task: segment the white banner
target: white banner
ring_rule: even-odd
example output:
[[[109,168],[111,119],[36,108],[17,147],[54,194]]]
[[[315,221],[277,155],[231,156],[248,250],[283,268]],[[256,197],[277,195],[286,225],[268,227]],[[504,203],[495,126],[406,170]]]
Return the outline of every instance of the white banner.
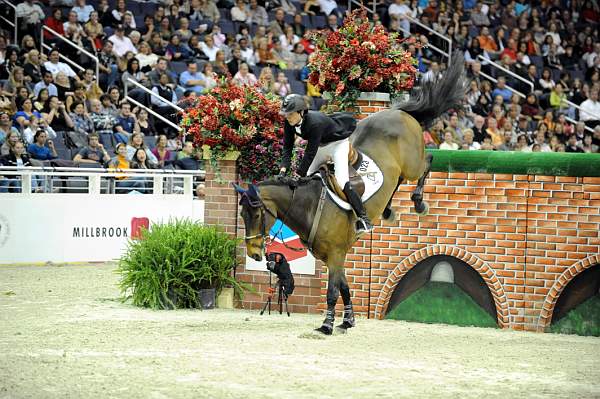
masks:
[[[204,202],[176,195],[163,197],[149,195],[101,195],[95,196],[71,194],[41,194],[24,197],[8,195],[0,196],[0,264],[55,262],[71,262],[108,261],[118,259],[130,238],[138,233],[141,227],[147,227],[156,222],[165,222],[172,218],[188,218],[203,222]]]

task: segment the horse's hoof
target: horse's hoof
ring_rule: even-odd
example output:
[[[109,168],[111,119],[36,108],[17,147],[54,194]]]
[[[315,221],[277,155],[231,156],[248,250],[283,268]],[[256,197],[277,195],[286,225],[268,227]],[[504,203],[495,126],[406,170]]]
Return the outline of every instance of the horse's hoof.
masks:
[[[350,322],[345,321],[337,326],[335,326],[339,329],[343,329],[345,330],[354,327],[355,325],[354,323],[350,323]]]
[[[323,325],[322,326],[314,330],[321,333],[325,335],[332,335],[333,331],[333,329],[331,326]]]
[[[417,208],[416,210],[419,216],[424,216],[428,215],[429,209],[428,203],[426,202],[422,202],[422,203],[418,210]]]

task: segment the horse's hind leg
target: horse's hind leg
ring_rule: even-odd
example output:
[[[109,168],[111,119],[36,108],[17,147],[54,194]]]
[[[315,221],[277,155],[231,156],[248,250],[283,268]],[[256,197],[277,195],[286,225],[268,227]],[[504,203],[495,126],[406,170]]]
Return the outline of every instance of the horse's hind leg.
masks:
[[[402,183],[403,179],[402,177],[399,177],[397,184],[393,192],[391,197],[388,202],[382,214],[383,219],[384,219],[389,222],[393,222],[395,219],[395,214],[392,208],[392,205],[393,197],[399,186]]]
[[[411,196],[411,200],[413,201],[415,208],[416,212],[421,215],[426,214],[428,210],[428,206],[427,203],[423,201],[423,197],[424,185],[426,179],[431,169],[431,165],[433,157],[433,155],[427,152],[426,157],[427,166],[423,174],[419,179],[416,187]]]

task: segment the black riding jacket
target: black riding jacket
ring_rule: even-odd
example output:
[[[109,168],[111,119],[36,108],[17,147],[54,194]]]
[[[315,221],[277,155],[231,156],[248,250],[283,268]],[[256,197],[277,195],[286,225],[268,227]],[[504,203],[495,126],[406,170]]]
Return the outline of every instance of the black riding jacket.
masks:
[[[300,128],[300,132],[297,132],[296,128],[285,121],[284,135],[283,156],[280,166],[289,169],[291,164],[292,154],[296,134],[307,141],[305,152],[297,172],[301,176],[306,176],[308,170],[315,156],[320,145],[342,140],[349,137],[356,127],[356,119],[349,113],[336,113],[328,116],[321,112],[315,111],[307,111],[304,116]]]

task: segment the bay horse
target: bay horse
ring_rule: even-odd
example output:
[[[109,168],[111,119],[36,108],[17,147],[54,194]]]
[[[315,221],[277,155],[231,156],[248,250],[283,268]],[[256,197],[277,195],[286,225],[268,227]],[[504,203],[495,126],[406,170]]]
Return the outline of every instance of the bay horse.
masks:
[[[355,217],[352,212],[341,209],[328,197],[321,202],[323,180],[308,177],[295,181],[289,178],[282,178],[264,181],[246,189],[234,184],[237,192],[241,195],[240,204],[246,232],[245,239],[248,256],[260,262],[264,254],[265,240],[277,218],[291,228],[309,248],[314,256],[326,264],[328,271],[327,308],[326,317],[318,331],[327,335],[332,334],[336,304],[340,293],[344,304],[343,323],[337,327],[345,329],[355,326],[350,290],[345,274],[344,265],[346,255],[358,238],[355,232]],[[457,54],[442,77],[434,81],[423,81],[419,88],[414,89],[406,102],[396,105],[391,109],[378,112],[360,121],[350,139],[353,147],[374,160],[383,173],[383,183],[379,190],[364,203],[369,219],[377,221],[386,209],[388,218],[392,196],[402,182],[419,180],[411,196],[416,212],[422,214],[428,210],[423,198],[424,183],[431,166],[431,157],[426,154],[421,124],[426,125],[450,108],[459,106],[465,95],[464,58]],[[320,217],[316,229],[311,233],[314,220]],[[323,209],[316,217],[320,203]],[[312,234],[315,240],[308,240]]]

